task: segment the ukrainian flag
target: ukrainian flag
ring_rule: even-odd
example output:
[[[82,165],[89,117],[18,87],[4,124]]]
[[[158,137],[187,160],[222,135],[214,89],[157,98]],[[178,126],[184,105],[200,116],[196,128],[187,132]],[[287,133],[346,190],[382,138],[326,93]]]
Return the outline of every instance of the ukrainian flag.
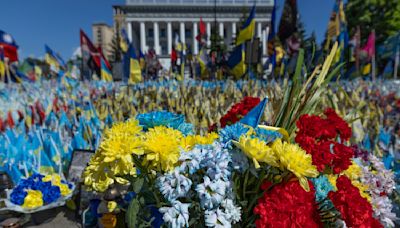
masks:
[[[101,79],[104,81],[108,81],[108,82],[112,81],[112,74],[110,70],[106,65],[102,57],[101,60]]]
[[[208,58],[206,54],[206,52],[203,47],[200,51],[199,55],[197,56],[200,67],[200,76],[202,77],[208,74],[208,67],[207,69],[208,62]]]
[[[5,81],[3,79],[5,75],[6,71],[4,59],[4,54],[1,50],[0,55],[0,75],[1,81]]]
[[[128,51],[129,41],[127,34],[125,29],[123,29],[122,28],[121,33],[120,47],[125,54]]]
[[[65,67],[65,63],[63,59],[51,49],[46,45],[45,46],[45,53],[46,51],[45,58],[45,62],[50,65],[51,70],[52,70],[57,73],[60,71],[61,67]]]
[[[145,67],[145,56],[144,54],[140,49],[139,54],[139,61],[141,70],[143,70]]]
[[[239,33],[236,41],[236,45],[239,45],[248,40],[250,40],[254,37],[255,31],[255,4],[251,10],[250,14],[246,21],[242,27]]]
[[[127,52],[124,57],[124,72],[125,80],[127,80],[129,85],[130,84],[131,84],[139,82],[142,80],[141,70],[139,62],[136,55],[134,47],[130,44]]]
[[[246,72],[246,66],[244,61],[245,59],[245,53],[243,47],[243,45],[239,45],[233,50],[227,62],[227,66],[229,67],[231,74],[232,74],[236,77],[234,78],[241,78]]]

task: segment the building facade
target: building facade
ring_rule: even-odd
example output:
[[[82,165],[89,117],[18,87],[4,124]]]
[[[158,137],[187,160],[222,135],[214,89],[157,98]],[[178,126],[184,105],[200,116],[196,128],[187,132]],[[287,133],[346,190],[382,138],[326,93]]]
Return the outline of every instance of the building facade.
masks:
[[[127,0],[125,5],[113,6],[114,10],[114,26],[126,29],[129,38],[135,47],[145,52],[150,49],[154,49],[164,66],[169,64],[168,60],[177,36],[184,43],[191,53],[195,55],[199,53],[199,44],[196,38],[199,31],[199,25],[200,17],[206,23],[207,43],[210,44],[210,36],[213,29],[222,37],[227,45],[232,44],[241,26],[240,20],[244,17],[244,13],[248,14],[253,4],[256,4],[256,36],[260,38],[263,56],[267,54],[267,39],[270,23],[271,14],[273,6],[273,0]]]
[[[112,57],[112,41],[114,34],[114,28],[104,23],[94,23],[92,26],[93,42],[96,47],[101,47],[102,50],[107,59],[111,59]]]

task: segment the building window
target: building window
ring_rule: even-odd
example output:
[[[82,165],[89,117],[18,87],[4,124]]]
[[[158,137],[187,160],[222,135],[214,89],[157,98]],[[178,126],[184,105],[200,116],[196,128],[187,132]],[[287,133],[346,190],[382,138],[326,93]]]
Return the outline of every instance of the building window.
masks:
[[[166,30],[165,29],[161,29],[160,33],[160,37],[163,38],[167,37],[166,36]]]
[[[185,29],[185,38],[188,37],[188,38],[192,36],[192,33],[190,29]]]
[[[148,31],[148,36],[149,38],[153,38],[154,36],[154,32],[153,28],[149,28]]]
[[[169,54],[167,52],[167,46],[166,45],[162,45],[161,48],[161,54],[165,55]]]
[[[180,35],[179,32],[179,30],[178,29],[174,29],[173,31],[173,35],[176,36],[176,35]]]

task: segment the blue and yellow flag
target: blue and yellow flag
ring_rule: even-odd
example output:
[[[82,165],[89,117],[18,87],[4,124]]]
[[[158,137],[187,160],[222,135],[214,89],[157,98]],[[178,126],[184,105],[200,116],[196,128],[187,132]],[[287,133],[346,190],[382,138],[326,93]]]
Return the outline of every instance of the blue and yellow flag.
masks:
[[[258,125],[260,121],[264,111],[266,104],[268,101],[267,97],[266,99],[265,97],[261,102],[248,113],[240,120],[240,123],[256,128]]]
[[[4,81],[4,79],[6,71],[4,59],[4,54],[2,50],[0,48],[0,77],[1,81]]]
[[[139,51],[139,61],[141,70],[143,70],[145,67],[145,57],[144,53],[140,50]]]
[[[239,45],[248,40],[250,40],[254,37],[255,31],[255,4],[251,10],[250,14],[246,21],[242,27],[239,33],[236,41],[236,45]]]
[[[236,77],[234,78],[241,78],[246,72],[245,58],[245,54],[244,50],[243,45],[239,45],[232,51],[227,62],[227,66],[229,67],[231,74],[232,74]]]
[[[208,62],[209,62],[207,54],[205,48],[202,48],[200,51],[199,55],[197,57],[199,63],[200,69],[200,76],[204,76],[208,74]]]
[[[121,32],[120,48],[125,54],[128,50],[129,43],[130,43],[125,29],[122,29]]]
[[[128,82],[128,84],[139,83],[142,79],[141,70],[139,62],[136,55],[134,47],[130,44],[127,52],[124,57],[124,80]]]
[[[46,63],[50,65],[50,69],[55,72],[57,73],[59,72],[61,68],[65,68],[66,65],[64,61],[61,57],[61,56],[56,53],[50,48],[46,45],[45,46],[45,50],[46,54],[45,55],[45,59]]]
[[[110,70],[106,65],[103,59],[101,57],[101,78],[104,82],[105,81],[111,82],[112,80],[112,74]]]

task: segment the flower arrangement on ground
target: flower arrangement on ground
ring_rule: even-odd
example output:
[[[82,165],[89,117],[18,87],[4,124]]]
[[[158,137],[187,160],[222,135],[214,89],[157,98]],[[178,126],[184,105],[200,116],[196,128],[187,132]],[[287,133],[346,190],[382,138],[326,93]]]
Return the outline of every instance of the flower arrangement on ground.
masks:
[[[12,190],[9,196],[9,200],[12,204],[21,206],[24,209],[29,210],[33,210],[41,207],[47,205],[51,204],[59,200],[72,194],[73,188],[73,184],[69,183],[61,178],[58,174],[46,175],[46,176],[36,173],[26,179],[22,179],[18,185],[14,188]]]

